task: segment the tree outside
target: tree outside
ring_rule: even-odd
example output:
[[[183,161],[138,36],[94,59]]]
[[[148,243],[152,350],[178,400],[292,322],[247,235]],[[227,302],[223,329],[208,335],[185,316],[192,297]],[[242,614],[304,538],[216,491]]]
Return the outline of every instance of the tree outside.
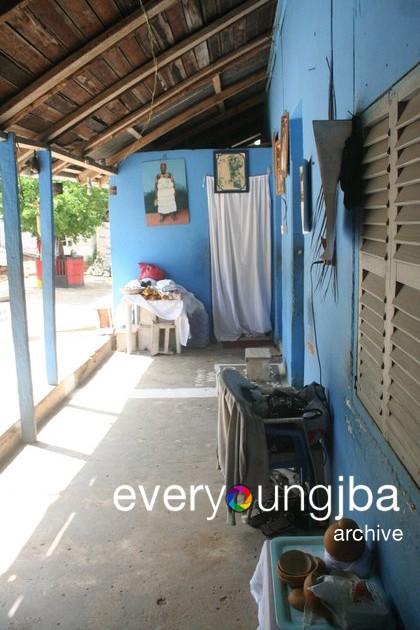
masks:
[[[96,187],[92,187],[92,194],[88,196],[86,187],[72,181],[62,181],[63,193],[59,195],[54,195],[54,225],[56,241],[58,246],[58,254],[62,255],[63,251],[62,246],[64,241],[69,241],[74,244],[79,240],[88,238],[94,235],[97,228],[107,219],[108,209],[108,196],[107,191]],[[21,209],[21,228],[23,232],[30,232],[33,236],[40,237],[38,230],[39,226],[39,191],[38,178],[19,176],[19,189]],[[2,185],[0,179],[0,215],[3,215],[2,198]]]

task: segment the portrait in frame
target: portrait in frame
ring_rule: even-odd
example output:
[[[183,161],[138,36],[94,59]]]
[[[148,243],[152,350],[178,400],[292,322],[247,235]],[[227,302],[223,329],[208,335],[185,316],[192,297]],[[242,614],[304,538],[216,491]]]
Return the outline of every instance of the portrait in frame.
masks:
[[[185,164],[184,159],[164,159],[157,161],[144,161],[141,166],[142,172],[144,201],[147,226],[154,226],[177,225],[189,223],[189,216],[188,195]]]

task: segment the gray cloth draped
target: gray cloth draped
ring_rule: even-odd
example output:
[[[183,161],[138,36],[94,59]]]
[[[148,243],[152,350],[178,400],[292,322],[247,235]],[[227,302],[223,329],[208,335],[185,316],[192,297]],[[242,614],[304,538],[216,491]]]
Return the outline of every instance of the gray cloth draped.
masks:
[[[262,395],[259,388],[246,379],[240,372],[232,369],[224,369],[218,374],[218,419],[217,452],[218,464],[223,473],[227,492],[233,485],[244,485],[250,489],[255,499],[260,485],[262,501],[268,499],[272,490],[269,477],[269,466],[267,444],[263,419],[252,412],[252,401]],[[227,523],[235,526],[235,513],[228,505]]]

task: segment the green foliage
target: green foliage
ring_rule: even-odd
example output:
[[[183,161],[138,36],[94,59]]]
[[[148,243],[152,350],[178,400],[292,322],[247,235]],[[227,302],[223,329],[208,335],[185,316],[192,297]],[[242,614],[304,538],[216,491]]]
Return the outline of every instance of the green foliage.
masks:
[[[63,194],[53,196],[54,212],[54,223],[55,235],[58,240],[68,239],[74,242],[81,238],[88,238],[94,235],[96,230],[106,218],[108,210],[108,198],[107,191],[92,186],[92,195],[87,195],[86,187],[75,182],[63,181]],[[39,212],[39,193],[38,178],[19,176],[19,187],[21,210],[21,229],[30,233],[34,236],[38,236],[37,219]],[[2,213],[2,206],[0,206],[0,213]]]

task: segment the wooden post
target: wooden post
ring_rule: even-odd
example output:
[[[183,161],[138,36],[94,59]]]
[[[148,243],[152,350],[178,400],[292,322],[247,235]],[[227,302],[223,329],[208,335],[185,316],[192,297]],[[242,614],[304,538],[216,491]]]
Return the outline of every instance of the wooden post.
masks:
[[[56,339],[55,294],[55,255],[53,201],[52,178],[52,158],[49,150],[38,151],[38,157],[40,166],[39,181],[40,203],[40,221],[42,252],[42,283],[43,305],[44,337],[47,378],[49,384],[54,385],[58,383]]]
[[[30,360],[26,305],[24,282],[23,257],[21,234],[20,213],[17,172],[15,156],[15,139],[14,134],[10,133],[5,141],[0,141],[0,166],[2,179],[5,239],[7,261],[12,332],[15,352],[16,376],[19,401],[22,440],[30,444],[37,439]]]

